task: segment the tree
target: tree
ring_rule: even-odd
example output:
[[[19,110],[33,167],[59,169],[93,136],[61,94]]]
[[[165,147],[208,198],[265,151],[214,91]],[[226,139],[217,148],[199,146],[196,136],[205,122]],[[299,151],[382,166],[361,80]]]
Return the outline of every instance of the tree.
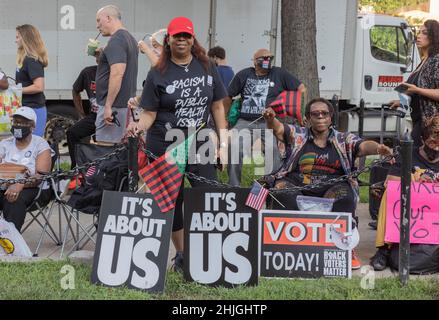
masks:
[[[283,0],[281,3],[281,27],[282,49],[282,66],[296,76],[307,87],[307,92],[308,100],[319,96],[319,84],[317,66],[316,29],[315,0]]]

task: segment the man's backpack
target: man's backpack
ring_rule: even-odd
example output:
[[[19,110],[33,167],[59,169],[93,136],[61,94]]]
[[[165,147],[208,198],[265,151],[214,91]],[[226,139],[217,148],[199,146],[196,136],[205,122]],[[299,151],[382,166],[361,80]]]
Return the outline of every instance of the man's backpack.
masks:
[[[81,187],[74,192],[72,196],[72,201],[71,205],[82,212],[93,214],[98,212],[100,208],[104,190],[113,191],[128,191],[128,152],[126,149],[116,155],[100,163],[100,165],[89,169],[85,175],[85,180]]]

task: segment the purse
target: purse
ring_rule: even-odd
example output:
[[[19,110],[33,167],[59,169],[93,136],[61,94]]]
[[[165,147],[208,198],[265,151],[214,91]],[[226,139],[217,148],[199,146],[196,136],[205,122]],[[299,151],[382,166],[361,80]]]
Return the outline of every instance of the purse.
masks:
[[[17,164],[9,163],[0,163],[0,178],[3,179],[19,179],[23,178],[28,170],[27,166]]]

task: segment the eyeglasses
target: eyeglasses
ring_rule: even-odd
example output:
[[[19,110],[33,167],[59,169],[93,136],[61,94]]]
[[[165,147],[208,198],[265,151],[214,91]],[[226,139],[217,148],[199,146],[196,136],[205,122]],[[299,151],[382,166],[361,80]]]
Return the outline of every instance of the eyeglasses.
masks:
[[[310,114],[311,117],[316,118],[320,118],[321,115],[324,118],[326,118],[330,116],[332,114],[328,111],[311,111]]]

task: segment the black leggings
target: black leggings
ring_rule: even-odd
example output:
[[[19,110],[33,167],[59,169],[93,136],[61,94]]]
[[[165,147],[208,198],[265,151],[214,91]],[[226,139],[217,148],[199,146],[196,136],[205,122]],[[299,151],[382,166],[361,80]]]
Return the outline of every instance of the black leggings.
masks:
[[[351,187],[348,182],[341,182],[323,189],[308,191],[301,191],[293,193],[275,193],[274,196],[287,208],[284,208],[279,204],[275,201],[271,201],[273,208],[278,210],[282,209],[291,210],[299,210],[296,199],[298,195],[301,195],[317,197],[334,198],[336,199],[333,205],[332,212],[347,212],[352,214],[352,218],[358,223],[358,219],[355,214],[356,207],[356,203],[354,193]]]
[[[0,205],[3,212],[3,216],[6,221],[13,223],[18,231],[20,231],[24,223],[26,214],[26,209],[32,202],[38,194],[38,188],[26,188],[21,191],[16,201],[12,203],[8,202],[4,194],[5,190],[0,192]]]

